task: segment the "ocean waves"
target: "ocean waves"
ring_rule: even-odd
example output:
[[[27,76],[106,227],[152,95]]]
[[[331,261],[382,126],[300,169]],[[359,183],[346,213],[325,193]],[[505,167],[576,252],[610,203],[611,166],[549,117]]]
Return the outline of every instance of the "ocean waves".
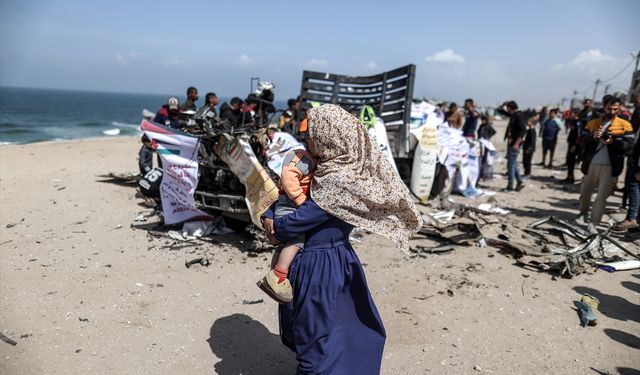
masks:
[[[163,95],[105,94],[70,91],[59,91],[28,89],[21,89],[0,87],[0,144],[20,144],[45,141],[66,140],[101,137],[132,136],[141,134],[139,130],[142,109],[160,107],[166,99]]]

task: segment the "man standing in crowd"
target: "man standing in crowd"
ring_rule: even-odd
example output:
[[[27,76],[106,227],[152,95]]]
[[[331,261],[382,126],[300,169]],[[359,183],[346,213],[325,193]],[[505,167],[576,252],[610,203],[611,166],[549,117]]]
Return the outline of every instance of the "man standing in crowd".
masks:
[[[218,98],[216,94],[212,92],[210,92],[206,94],[205,98],[205,102],[203,106],[203,107],[207,107],[209,111],[209,117],[217,117],[217,112],[216,108],[219,102]]]
[[[531,175],[531,168],[533,155],[535,151],[536,145],[536,124],[539,116],[540,115],[536,114],[527,120],[527,131],[524,139],[523,148],[523,165],[524,173],[523,177]]]
[[[595,231],[594,225],[598,225],[602,218],[607,199],[614,187],[617,178],[622,172],[624,165],[624,155],[633,145],[634,138],[632,125],[627,121],[616,116],[620,108],[620,99],[610,96],[603,99],[604,109],[604,115],[600,118],[589,121],[585,129],[589,134],[583,143],[584,147],[582,171],[585,175],[582,181],[580,199],[580,214],[584,221],[590,223],[590,231]],[[592,207],[590,218],[588,216],[591,197],[597,186],[597,195]]]
[[[231,126],[236,126],[241,125],[250,121],[250,113],[243,111],[243,107],[244,103],[239,97],[235,97],[230,100],[229,104],[223,103],[220,109],[220,120],[222,121],[227,120]]]
[[[557,115],[557,109],[553,109],[549,111],[549,117],[544,123],[542,134],[542,162],[541,164],[547,168],[552,168],[555,149],[557,143],[557,139],[558,135],[560,129],[556,119]],[[548,151],[550,154],[549,163],[550,164],[546,165],[546,157]]]
[[[477,129],[477,125],[480,115],[475,109],[473,99],[465,99],[464,107],[467,112],[465,118],[465,122],[463,126],[463,136],[469,138],[475,139],[476,129]]]
[[[573,184],[575,180],[574,172],[575,166],[578,160],[578,156],[580,152],[579,146],[584,125],[580,117],[580,112],[576,109],[572,109],[569,117],[566,122],[566,126],[569,132],[567,138],[567,152],[566,156],[567,172],[567,177],[561,182]]]
[[[521,148],[526,131],[526,121],[522,112],[518,110],[518,104],[514,101],[510,101],[505,104],[506,110],[510,117],[505,136],[505,140],[507,141],[507,152],[506,154],[507,160],[508,183],[505,191],[514,191],[513,184],[515,179],[517,183],[515,190],[520,191],[524,186],[523,182],[518,170],[518,165],[517,158]]]
[[[196,111],[196,103],[199,97],[198,96],[198,90],[194,87],[189,87],[187,90],[186,95],[187,93],[187,98],[182,107],[182,111],[187,111],[189,110]]]
[[[627,164],[628,172],[627,170],[626,192],[628,199],[627,214],[625,220],[617,224],[614,228],[615,231],[625,231],[638,227],[640,216],[639,217],[640,209],[640,137],[637,137],[632,154],[629,158],[629,162]],[[636,107],[634,114],[638,113],[638,107]],[[636,105],[638,104],[636,99]]]
[[[595,111],[592,104],[592,100],[590,99],[585,99],[583,102],[583,108],[581,112],[579,117],[583,124],[587,124],[590,121],[596,117]]]
[[[452,127],[458,129],[462,126],[462,116],[455,102],[451,102],[449,106],[449,110],[445,113],[445,118],[448,124]]]
[[[633,163],[633,159],[631,153],[627,153],[627,167],[624,182],[624,189],[622,203],[622,208],[631,208],[628,206],[630,197],[629,194],[630,190],[629,185],[634,182],[635,179],[633,171],[634,171],[635,167]],[[635,107],[633,114],[629,117],[633,130],[636,141],[640,136],[640,113],[639,109],[640,105],[640,95],[635,97],[634,107]]]

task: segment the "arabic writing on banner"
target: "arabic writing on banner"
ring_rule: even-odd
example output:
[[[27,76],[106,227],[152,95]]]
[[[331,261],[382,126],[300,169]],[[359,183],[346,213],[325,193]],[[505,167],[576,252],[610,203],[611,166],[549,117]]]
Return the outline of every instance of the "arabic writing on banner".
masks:
[[[162,181],[160,185],[160,192],[165,224],[174,224],[194,220],[212,220],[211,216],[196,208],[194,196],[198,181],[198,157],[199,139],[190,135],[143,119],[140,128],[157,146],[157,151],[161,158],[163,170]]]

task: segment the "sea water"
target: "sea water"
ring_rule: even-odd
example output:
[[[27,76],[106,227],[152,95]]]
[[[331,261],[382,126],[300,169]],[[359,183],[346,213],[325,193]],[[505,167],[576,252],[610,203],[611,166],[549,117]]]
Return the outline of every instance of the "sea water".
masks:
[[[167,100],[170,95],[118,93],[88,92],[78,91],[0,87],[0,144],[20,144],[47,141],[80,139],[85,138],[140,135],[139,127],[142,117],[142,110],[146,109],[155,113]],[[282,109],[283,100],[276,100],[275,104],[278,109]],[[197,105],[203,105],[205,95],[201,94]],[[178,96],[181,102],[186,98]],[[221,105],[225,98],[220,98]]]

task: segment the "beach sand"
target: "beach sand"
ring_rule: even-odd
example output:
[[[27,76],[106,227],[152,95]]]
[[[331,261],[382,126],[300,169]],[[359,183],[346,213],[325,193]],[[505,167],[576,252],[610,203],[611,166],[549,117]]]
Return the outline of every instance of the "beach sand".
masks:
[[[148,212],[133,187],[100,182],[99,174],[137,171],[138,138],[126,137],[0,147],[0,333],[18,342],[15,347],[0,341],[0,374],[293,374],[296,362],[293,354],[279,343],[276,305],[254,285],[267,269],[270,253],[251,256],[248,235],[216,236],[192,243],[177,243],[167,238],[151,236],[145,228],[152,227],[156,217],[145,223],[133,223],[139,212]],[[459,247],[449,254],[407,258],[387,240],[368,234],[355,247],[365,267],[369,285],[387,330],[387,340],[382,367],[382,374],[475,374],[629,374],[640,367],[640,271],[584,273],[570,280],[519,268],[512,259],[489,247]],[[564,172],[537,168],[521,194],[498,193],[496,198],[503,208],[513,209],[508,217],[520,225],[551,214],[570,219],[577,214],[578,185],[564,191],[556,181],[565,177]],[[600,297],[599,325],[582,328],[574,304],[585,291]],[[202,256],[210,258],[211,266],[186,268],[183,261]],[[506,184],[504,177],[486,185],[492,188],[503,188]],[[453,200],[478,204],[488,199],[483,197],[471,201],[454,195]],[[620,195],[610,199],[610,208],[619,207]],[[555,164],[562,164],[564,153],[561,146]],[[415,239],[412,244],[434,244],[426,239]],[[496,165],[496,172],[504,173],[505,162]],[[505,149],[497,141],[501,156]],[[497,139],[504,131],[499,126]]]

